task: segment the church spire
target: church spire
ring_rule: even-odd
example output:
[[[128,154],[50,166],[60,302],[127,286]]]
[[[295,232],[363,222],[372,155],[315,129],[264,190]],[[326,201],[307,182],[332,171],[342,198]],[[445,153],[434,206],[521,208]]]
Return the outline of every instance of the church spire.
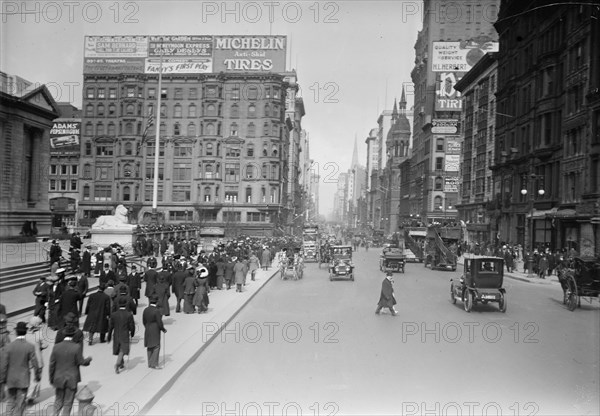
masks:
[[[407,104],[405,95],[405,91],[404,86],[402,88],[401,99],[399,103],[400,105],[400,109],[402,114],[404,114],[406,109],[406,104]]]
[[[396,120],[398,117],[398,113],[397,102],[395,98],[392,114],[392,120]]]
[[[351,168],[352,169],[356,168],[359,164],[358,159],[358,153],[357,138],[355,133],[355,136],[354,147],[352,159]]]

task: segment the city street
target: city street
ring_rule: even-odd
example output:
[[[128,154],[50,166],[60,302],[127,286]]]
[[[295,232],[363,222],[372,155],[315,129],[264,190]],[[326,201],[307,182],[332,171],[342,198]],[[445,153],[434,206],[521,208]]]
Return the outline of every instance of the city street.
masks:
[[[590,304],[583,300],[581,308],[570,313],[562,303],[562,292],[559,285],[535,285],[510,279],[503,281],[507,294],[507,312],[498,312],[497,304],[477,305],[471,313],[466,313],[460,300],[454,305],[449,302],[449,278],[458,277],[458,272],[431,271],[419,263],[407,265],[405,274],[394,274],[398,316],[392,317],[386,309],[378,316],[374,313],[383,277],[378,267],[379,248],[355,253],[356,281],[329,281],[325,266],[320,270],[316,264],[307,264],[303,280],[296,281],[273,279],[224,330],[148,413],[153,415],[176,414],[340,414],[503,414],[578,415],[599,413],[599,339],[600,311],[597,300]],[[206,324],[208,330],[222,323]]]

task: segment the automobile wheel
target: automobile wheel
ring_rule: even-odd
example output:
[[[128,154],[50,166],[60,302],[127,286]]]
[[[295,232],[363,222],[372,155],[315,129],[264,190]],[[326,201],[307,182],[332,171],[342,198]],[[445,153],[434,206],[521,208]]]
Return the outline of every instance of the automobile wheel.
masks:
[[[473,293],[469,290],[467,290],[465,294],[464,301],[464,308],[466,312],[470,312],[472,308],[473,304]]]
[[[456,297],[454,295],[454,288],[453,284],[451,284],[450,291],[450,301],[452,304],[456,304]]]
[[[501,293],[499,303],[499,309],[503,314],[504,312],[505,314],[507,305],[506,304],[506,298],[504,293]]]

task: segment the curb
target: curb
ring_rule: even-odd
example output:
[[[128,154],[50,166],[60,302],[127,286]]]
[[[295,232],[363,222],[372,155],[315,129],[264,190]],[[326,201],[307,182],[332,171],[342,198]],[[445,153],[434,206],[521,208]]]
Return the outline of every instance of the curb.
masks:
[[[165,382],[159,391],[152,396],[152,397],[136,415],[146,415],[149,410],[164,396],[176,382],[180,375],[184,373],[191,364],[196,361],[204,350],[219,336],[222,331],[245,307],[270,281],[279,272],[276,268],[274,272],[270,277],[268,277],[264,284],[251,295],[225,322],[192,356]]]
[[[534,284],[549,285],[558,285],[561,283],[560,282],[552,280],[540,281],[534,280],[534,278],[530,279],[523,277],[518,277],[513,275],[505,274],[505,277],[515,280],[521,281]]]

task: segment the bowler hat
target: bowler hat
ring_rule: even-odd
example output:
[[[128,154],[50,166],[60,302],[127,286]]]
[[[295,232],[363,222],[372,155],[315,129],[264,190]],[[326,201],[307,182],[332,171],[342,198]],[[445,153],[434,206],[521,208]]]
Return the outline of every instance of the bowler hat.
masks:
[[[156,304],[158,301],[158,296],[155,294],[151,294],[149,298],[149,302],[152,304]]]
[[[27,323],[22,321],[20,322],[18,322],[15,329],[18,336],[19,335],[25,335],[27,331]]]
[[[78,320],[78,318],[76,314],[72,312],[68,312],[64,317],[64,320],[66,324],[72,323],[76,323]]]
[[[64,335],[70,337],[74,336],[77,332],[78,327],[77,329],[75,326],[71,325],[66,325],[63,330]]]
[[[123,307],[127,306],[127,298],[125,297],[120,297],[118,301],[118,305],[119,307]]]
[[[393,272],[389,271],[386,273],[386,276],[393,276]]]

